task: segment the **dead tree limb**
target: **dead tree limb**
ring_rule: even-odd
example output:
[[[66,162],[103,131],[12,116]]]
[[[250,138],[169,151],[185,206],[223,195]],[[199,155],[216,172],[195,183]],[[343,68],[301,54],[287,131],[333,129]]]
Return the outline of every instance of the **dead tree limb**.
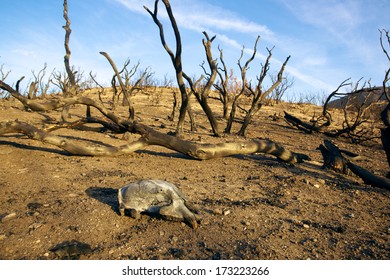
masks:
[[[63,16],[66,22],[65,26],[62,27],[65,29],[65,37],[64,44],[66,53],[64,57],[64,62],[70,85],[63,93],[65,98],[66,97],[71,96],[75,94],[76,90],[76,81],[75,76],[70,65],[70,61],[71,51],[69,45],[70,36],[72,31],[70,27],[71,22],[68,16],[68,1],[64,0],[63,5]],[[66,121],[69,117],[69,113],[70,107],[67,106],[63,108],[62,117],[62,121]]]
[[[353,84],[348,82],[351,79],[347,79],[338,86],[338,88],[329,95],[324,105],[322,114],[318,117],[313,116],[309,123],[302,120],[286,112],[285,113],[285,119],[289,124],[298,128],[298,129],[310,134],[314,132],[318,132],[330,137],[335,138],[342,136],[350,139],[354,143],[359,143],[380,137],[373,133],[373,128],[368,129],[362,125],[367,122],[368,122],[370,109],[375,105],[372,97],[378,88],[371,86],[369,81],[364,83],[360,89],[359,84],[360,80],[356,83],[352,91],[348,93],[339,93],[339,91],[342,87]],[[342,97],[345,99],[340,102],[340,107],[343,103],[343,110],[344,118],[341,127],[330,128],[332,121],[332,116],[328,109],[330,100],[334,97]],[[369,87],[365,87],[367,83]]]
[[[217,73],[219,77],[219,81],[221,81],[217,84],[214,84],[214,86],[218,91],[220,95],[220,99],[223,105],[223,117],[224,119],[228,119],[229,114],[229,110],[231,106],[232,100],[232,89],[230,86],[231,82],[232,84],[233,75],[233,71],[231,71],[229,76],[226,64],[224,60],[223,54],[223,50],[222,49],[218,47],[220,54],[219,58],[223,68],[219,67],[217,69]]]
[[[129,120],[132,121],[133,121],[135,117],[135,113],[134,108],[131,101],[129,92],[128,91],[125,85],[117,68],[114,62],[109,55],[105,52],[100,52],[100,54],[104,56],[109,62],[112,67],[116,77],[119,83],[129,108]]]
[[[187,110],[188,100],[189,99],[183,77],[182,62],[182,48],[181,37],[169,0],[164,0],[162,1],[165,6],[167,12],[173,29],[176,41],[176,50],[175,55],[168,45],[165,38],[164,29],[162,24],[158,18],[158,0],[156,0],[153,13],[148,7],[144,6],[145,10],[150,14],[155,23],[159,29],[161,42],[164,48],[170,57],[173,65],[175,69],[176,78],[181,95],[181,104],[179,117],[176,130],[176,134],[180,136],[183,130],[184,121]]]
[[[270,67],[270,60],[272,56],[272,49],[267,48],[268,54],[266,61],[262,68],[260,75],[257,79],[257,85],[253,88],[249,84],[248,89],[252,94],[252,101],[251,106],[248,111],[245,117],[244,116],[244,121],[238,133],[241,137],[246,135],[246,130],[252,119],[255,114],[259,111],[268,95],[272,93],[279,85],[282,82],[284,70],[291,56],[288,56],[282,65],[277,76],[277,80],[274,82],[272,84],[267,90],[263,91],[263,82],[267,75]]]
[[[23,96],[16,90],[15,90],[7,84],[0,80],[0,88],[9,92],[12,96],[18,100],[25,106],[29,108],[33,111],[41,112],[44,111],[50,111],[56,109],[62,108],[66,106],[81,104],[94,107],[100,111],[103,115],[115,123],[120,125],[121,119],[115,115],[112,111],[105,108],[103,104],[92,99],[87,97],[81,96],[74,96],[66,98],[54,98],[42,101],[36,100],[31,100]]]
[[[382,83],[383,93],[382,95],[386,96],[388,103],[384,110],[381,113],[381,119],[385,127],[381,129],[381,139],[383,147],[386,153],[388,164],[390,167],[390,93],[388,84],[390,80],[390,67],[385,71],[385,76]],[[390,62],[390,57],[389,53],[386,48],[390,50],[390,36],[388,30],[379,30],[380,34],[380,44],[383,51],[389,62]],[[387,40],[387,48],[385,47],[383,39],[385,35]],[[387,177],[390,178],[390,172],[388,172]]]
[[[268,140],[263,140],[257,139],[231,143],[207,144],[199,143],[183,140],[177,137],[161,133],[150,128],[144,125],[123,121],[122,125],[126,126],[127,130],[141,135],[140,139],[131,143],[117,147],[106,145],[95,145],[78,144],[66,138],[54,135],[21,121],[17,121],[0,122],[0,135],[12,133],[21,133],[32,139],[36,140],[56,146],[64,150],[73,155],[92,156],[114,156],[124,154],[131,153],[144,148],[149,145],[155,145],[162,146],[181,153],[198,160],[206,160],[215,158],[241,154],[266,153],[274,156],[287,163],[299,163],[309,159],[306,155],[291,152],[278,144]]]
[[[324,158],[324,167],[331,169],[339,173],[348,174],[349,170],[362,179],[364,183],[376,187],[385,189],[390,190],[390,180],[388,179],[374,174],[369,171],[368,170],[357,165],[344,158],[340,150],[335,144],[328,140],[324,140],[324,145],[321,144],[319,148]]]
[[[216,60],[213,59],[211,48],[212,43],[215,38],[214,35],[211,39],[208,35],[207,32],[203,32],[205,37],[202,41],[206,54],[206,56],[211,73],[208,75],[206,83],[204,86],[195,86],[199,85],[202,78],[198,79],[198,81],[194,83],[192,79],[188,75],[183,72],[183,76],[189,84],[192,92],[201,106],[207,117],[211,126],[214,135],[220,138],[221,134],[219,129],[219,125],[211,108],[208,102],[211,88],[214,84],[215,80],[217,76],[217,67]]]
[[[87,97],[81,96],[75,96],[67,98],[57,98],[42,102],[28,99],[20,94],[2,81],[0,81],[0,88],[7,91],[25,105],[34,111],[47,111],[64,107],[70,105],[81,104],[93,107],[97,109],[112,122],[117,125],[118,129],[141,135],[141,139],[132,144],[127,145],[120,148],[92,148],[88,146],[79,148],[73,143],[58,136],[54,136],[29,124],[16,121],[0,123],[0,134],[15,133],[15,132],[22,133],[33,139],[49,143],[57,146],[73,154],[84,155],[114,155],[126,152],[134,151],[135,148],[139,149],[149,145],[156,145],[165,147],[187,155],[192,158],[202,160],[241,154],[264,153],[273,155],[283,161],[290,163],[299,163],[309,159],[307,155],[292,152],[286,149],[277,143],[267,140],[256,139],[240,142],[212,144],[205,144],[182,140],[182,139],[156,131],[149,127],[122,119],[111,111],[105,108],[102,103],[93,100]]]
[[[234,121],[236,112],[240,97],[247,91],[248,81],[247,83],[247,78],[246,74],[249,67],[249,64],[253,61],[256,56],[257,50],[257,46],[259,39],[260,41],[260,36],[258,36],[255,42],[252,55],[245,63],[244,65],[240,64],[244,54],[244,47],[242,48],[240,57],[238,61],[238,65],[240,69],[241,73],[241,88],[238,94],[235,95],[232,102],[232,105],[229,117],[225,131],[227,133],[231,133],[231,129]]]

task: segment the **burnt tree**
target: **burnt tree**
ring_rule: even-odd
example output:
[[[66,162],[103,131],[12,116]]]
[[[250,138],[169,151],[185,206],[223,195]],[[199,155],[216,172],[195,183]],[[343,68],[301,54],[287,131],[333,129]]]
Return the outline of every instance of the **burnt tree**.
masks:
[[[206,32],[203,32],[205,39],[202,40],[203,46],[204,46],[208,64],[211,72],[207,76],[207,80],[205,86],[198,86],[203,76],[198,81],[194,82],[187,74],[183,73],[184,77],[190,85],[192,92],[201,106],[207,117],[212,128],[213,134],[218,137],[222,135],[219,129],[219,125],[212,110],[209,105],[209,94],[217,76],[217,65],[216,60],[213,59],[211,48],[213,40],[215,39],[215,36],[210,38]]]
[[[388,102],[387,106],[385,108],[381,113],[381,119],[386,128],[381,129],[381,138],[384,150],[385,150],[389,167],[390,165],[390,97],[389,88],[388,84],[390,80],[390,67],[386,70],[384,79],[382,84],[383,88],[383,94],[386,98]],[[390,62],[390,56],[387,50],[390,49],[390,36],[388,30],[380,30],[380,44],[383,51],[389,62]],[[387,40],[387,48],[385,46],[383,40],[384,35]],[[390,171],[387,175],[390,179]]]
[[[229,117],[225,131],[227,133],[231,133],[232,126],[235,119],[237,107],[239,102],[240,97],[245,93],[247,92],[247,89],[248,83],[246,74],[249,67],[249,65],[254,59],[256,55],[257,51],[257,45],[260,38],[260,36],[258,36],[255,42],[252,55],[245,63],[244,65],[240,64],[244,54],[244,46],[242,49],[240,57],[238,61],[238,65],[240,69],[241,73],[241,87],[239,91],[234,97],[232,103]]]
[[[165,38],[164,29],[162,24],[158,18],[158,0],[156,0],[154,5],[154,9],[153,13],[148,7],[144,6],[145,10],[150,14],[159,29],[161,42],[164,48],[170,57],[173,65],[175,69],[176,78],[181,95],[181,104],[179,117],[176,130],[176,134],[179,136],[182,134],[185,117],[187,110],[188,102],[189,98],[185,84],[183,76],[182,61],[182,49],[181,36],[174,16],[172,10],[169,0],[162,0],[167,12],[174,32],[176,43],[176,52],[174,53],[170,48],[167,43]]]
[[[283,78],[283,73],[286,66],[291,56],[288,56],[282,65],[276,79],[268,89],[264,90],[263,85],[264,80],[268,74],[270,67],[270,60],[272,56],[272,49],[267,48],[268,54],[267,58],[264,65],[262,67],[260,75],[257,78],[257,83],[254,87],[249,83],[247,86],[252,98],[251,106],[247,112],[242,125],[237,135],[245,136],[247,128],[251,121],[253,117],[261,108],[266,97],[274,91],[281,82]]]
[[[66,22],[65,26],[62,27],[65,29],[65,38],[64,43],[65,51],[64,62],[65,68],[68,78],[69,85],[65,88],[64,92],[63,90],[64,97],[72,96],[76,94],[77,88],[76,79],[73,71],[70,65],[70,61],[71,51],[69,45],[70,36],[72,31],[70,27],[71,22],[68,15],[68,1],[64,0],[63,5],[63,16]],[[69,117],[69,113],[70,107],[66,105],[63,109],[62,114],[62,121],[66,121]]]
[[[118,133],[130,132],[142,135],[139,140],[120,147],[115,147],[107,145],[102,145],[98,146],[94,145],[78,144],[66,138],[54,135],[27,123],[18,121],[0,122],[0,135],[12,133],[21,133],[32,139],[38,140],[58,147],[74,155],[105,156],[114,156],[122,154],[131,153],[150,145],[155,145],[162,146],[186,155],[194,159],[203,160],[240,154],[264,153],[273,155],[285,162],[292,163],[299,163],[310,158],[306,155],[292,152],[277,143],[267,140],[255,139],[238,142],[210,144],[204,143],[199,143],[183,140],[179,138],[159,132],[145,125],[139,124],[123,119],[112,111],[108,109],[100,102],[84,96],[74,96],[66,98],[55,98],[43,101],[31,100],[21,95],[18,91],[2,81],[0,81],[0,88],[7,91],[24,105],[33,111],[49,111],[71,105],[80,104],[96,108],[108,121],[88,116],[78,123],[98,123],[103,124],[107,128],[113,129]]]

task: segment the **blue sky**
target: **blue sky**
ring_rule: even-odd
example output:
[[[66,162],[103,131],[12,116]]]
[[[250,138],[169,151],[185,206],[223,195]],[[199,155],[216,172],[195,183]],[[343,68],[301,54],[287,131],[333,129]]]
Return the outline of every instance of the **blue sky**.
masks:
[[[197,75],[201,73],[200,65],[205,58],[202,43],[202,31],[206,31],[211,35],[217,35],[214,45],[214,56],[218,56],[217,45],[224,49],[225,62],[238,73],[237,61],[243,45],[247,49],[245,56],[249,56],[257,35],[261,36],[258,48],[259,56],[252,64],[248,75],[254,79],[259,72],[267,49],[275,46],[270,72],[276,73],[287,56],[292,55],[285,72],[295,79],[295,84],[290,94],[313,93],[328,93],[335,89],[344,79],[351,77],[354,82],[362,77],[366,80],[371,79],[372,85],[381,85],[385,70],[390,66],[379,46],[379,29],[390,29],[390,0],[384,0],[176,0],[170,0],[181,31],[183,46],[183,65],[185,72],[191,75]],[[106,51],[120,67],[128,57],[132,63],[140,62],[143,68],[150,66],[157,77],[162,79],[166,73],[170,77],[174,77],[174,71],[169,58],[161,45],[157,27],[143,7],[144,4],[153,10],[154,0],[68,0],[72,31],[70,46],[72,51],[71,64],[87,73],[92,70],[102,84],[108,85],[112,76],[112,71],[107,61],[99,52]],[[2,39],[0,46],[0,62],[6,70],[12,71],[6,82],[13,83],[22,76],[31,77],[31,70],[39,71],[46,62],[49,70],[63,70],[64,42],[63,0],[0,0],[0,32]],[[160,16],[166,30],[168,41],[173,49],[174,43],[172,34],[163,5],[160,0]]]

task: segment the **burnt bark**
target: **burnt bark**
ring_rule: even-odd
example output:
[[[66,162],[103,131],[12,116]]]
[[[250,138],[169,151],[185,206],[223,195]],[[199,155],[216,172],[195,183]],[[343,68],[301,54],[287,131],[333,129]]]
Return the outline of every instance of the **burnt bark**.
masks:
[[[145,10],[150,14],[153,20],[159,29],[161,42],[164,48],[170,57],[173,65],[175,69],[176,78],[181,95],[181,104],[178,122],[177,124],[176,133],[179,137],[182,134],[183,130],[184,123],[187,110],[188,100],[189,99],[184,81],[183,75],[182,64],[182,49],[181,36],[175,19],[172,10],[169,0],[163,0],[163,5],[164,4],[174,32],[176,43],[176,51],[174,54],[168,45],[165,38],[164,29],[162,24],[158,18],[158,0],[156,0],[155,3],[153,12],[144,6]]]
[[[134,120],[135,116],[135,112],[134,107],[131,101],[130,95],[127,88],[126,87],[114,62],[109,55],[105,52],[100,52],[100,54],[104,56],[109,62],[111,66],[120,85],[122,91],[124,95],[124,97],[129,108],[129,120],[132,121]]]
[[[64,44],[65,50],[64,63],[66,72],[68,76],[69,84],[65,91],[63,93],[65,98],[66,97],[71,96],[75,94],[76,88],[76,81],[75,76],[72,70],[70,65],[70,61],[71,51],[69,45],[70,36],[72,31],[70,27],[71,22],[68,16],[68,1],[64,0],[63,5],[63,16],[66,22],[65,26],[62,27],[65,29],[65,37]],[[62,121],[66,121],[69,117],[69,113],[70,107],[66,105],[63,109],[62,114]]]
[[[195,159],[203,160],[234,155],[243,154],[264,153],[273,155],[283,161],[290,163],[299,163],[310,158],[306,155],[292,152],[286,149],[282,146],[272,141],[256,139],[239,142],[229,143],[206,144],[183,140],[177,137],[161,133],[147,126],[125,120],[115,115],[112,111],[105,108],[103,104],[87,97],[77,96],[66,98],[58,98],[44,101],[44,102],[28,99],[2,81],[0,81],[0,88],[9,92],[22,103],[33,111],[47,111],[56,109],[71,105],[80,104],[93,107],[97,109],[107,118],[116,125],[116,130],[125,131],[140,134],[141,138],[137,141],[121,147],[108,147],[105,145],[97,148],[86,145],[79,146],[67,139],[57,136],[51,134],[26,123],[17,121],[5,122],[0,123],[0,134],[15,133],[15,132],[22,133],[31,138],[47,143],[55,145],[63,149],[72,154],[79,155],[104,156],[111,156],[135,151],[149,145],[156,145],[165,147],[169,149],[174,150]]]
[[[179,152],[188,156],[193,159],[204,160],[241,154],[263,153],[272,155],[285,162],[290,163],[299,163],[309,159],[307,155],[292,152],[286,149],[277,143],[267,140],[260,140],[256,139],[239,142],[229,143],[207,144],[183,140],[177,137],[161,133],[147,126],[126,121],[122,121],[122,126],[126,127],[126,130],[141,135],[140,139],[129,144],[117,147],[106,145],[95,146],[97,145],[80,144],[60,136],[53,135],[43,130],[24,122],[16,121],[0,122],[0,135],[12,133],[21,133],[32,139],[36,140],[56,146],[64,150],[73,155],[90,156],[114,156],[131,153],[151,145],[161,146]]]
[[[345,158],[339,148],[335,144],[328,140],[324,140],[324,145],[321,144],[319,148],[323,156],[324,160],[324,167],[335,171],[339,173],[345,174],[349,174],[349,170],[350,171],[362,179],[364,183],[372,186],[384,189],[390,190],[390,180],[384,177],[378,176],[374,174],[368,170],[357,165]]]

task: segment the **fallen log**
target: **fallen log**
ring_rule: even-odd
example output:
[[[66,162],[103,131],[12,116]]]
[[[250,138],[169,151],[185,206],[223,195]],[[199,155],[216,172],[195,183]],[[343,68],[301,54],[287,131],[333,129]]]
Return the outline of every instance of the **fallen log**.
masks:
[[[353,163],[344,157],[343,156],[340,150],[335,144],[328,140],[324,140],[324,145],[321,144],[319,147],[324,159],[324,167],[335,171],[339,173],[345,174],[349,174],[349,170],[350,171],[362,179],[364,183],[372,186],[384,189],[390,190],[390,180],[384,177],[378,176],[374,174],[368,170]]]
[[[100,145],[94,144],[95,145],[82,144],[60,136],[54,135],[27,123],[16,120],[14,121],[0,122],[0,135],[12,133],[21,133],[32,139],[36,140],[56,146],[64,150],[73,155],[92,156],[113,156],[131,153],[144,148],[150,145],[158,145],[184,154],[194,159],[204,160],[241,154],[246,154],[261,153],[270,154],[287,163],[299,163],[310,159],[307,155],[291,152],[280,145],[269,140],[255,139],[238,142],[210,144],[192,142],[159,132],[145,125],[125,121],[121,124],[126,127],[128,131],[142,135],[139,139],[131,143],[117,147],[104,144]]]

